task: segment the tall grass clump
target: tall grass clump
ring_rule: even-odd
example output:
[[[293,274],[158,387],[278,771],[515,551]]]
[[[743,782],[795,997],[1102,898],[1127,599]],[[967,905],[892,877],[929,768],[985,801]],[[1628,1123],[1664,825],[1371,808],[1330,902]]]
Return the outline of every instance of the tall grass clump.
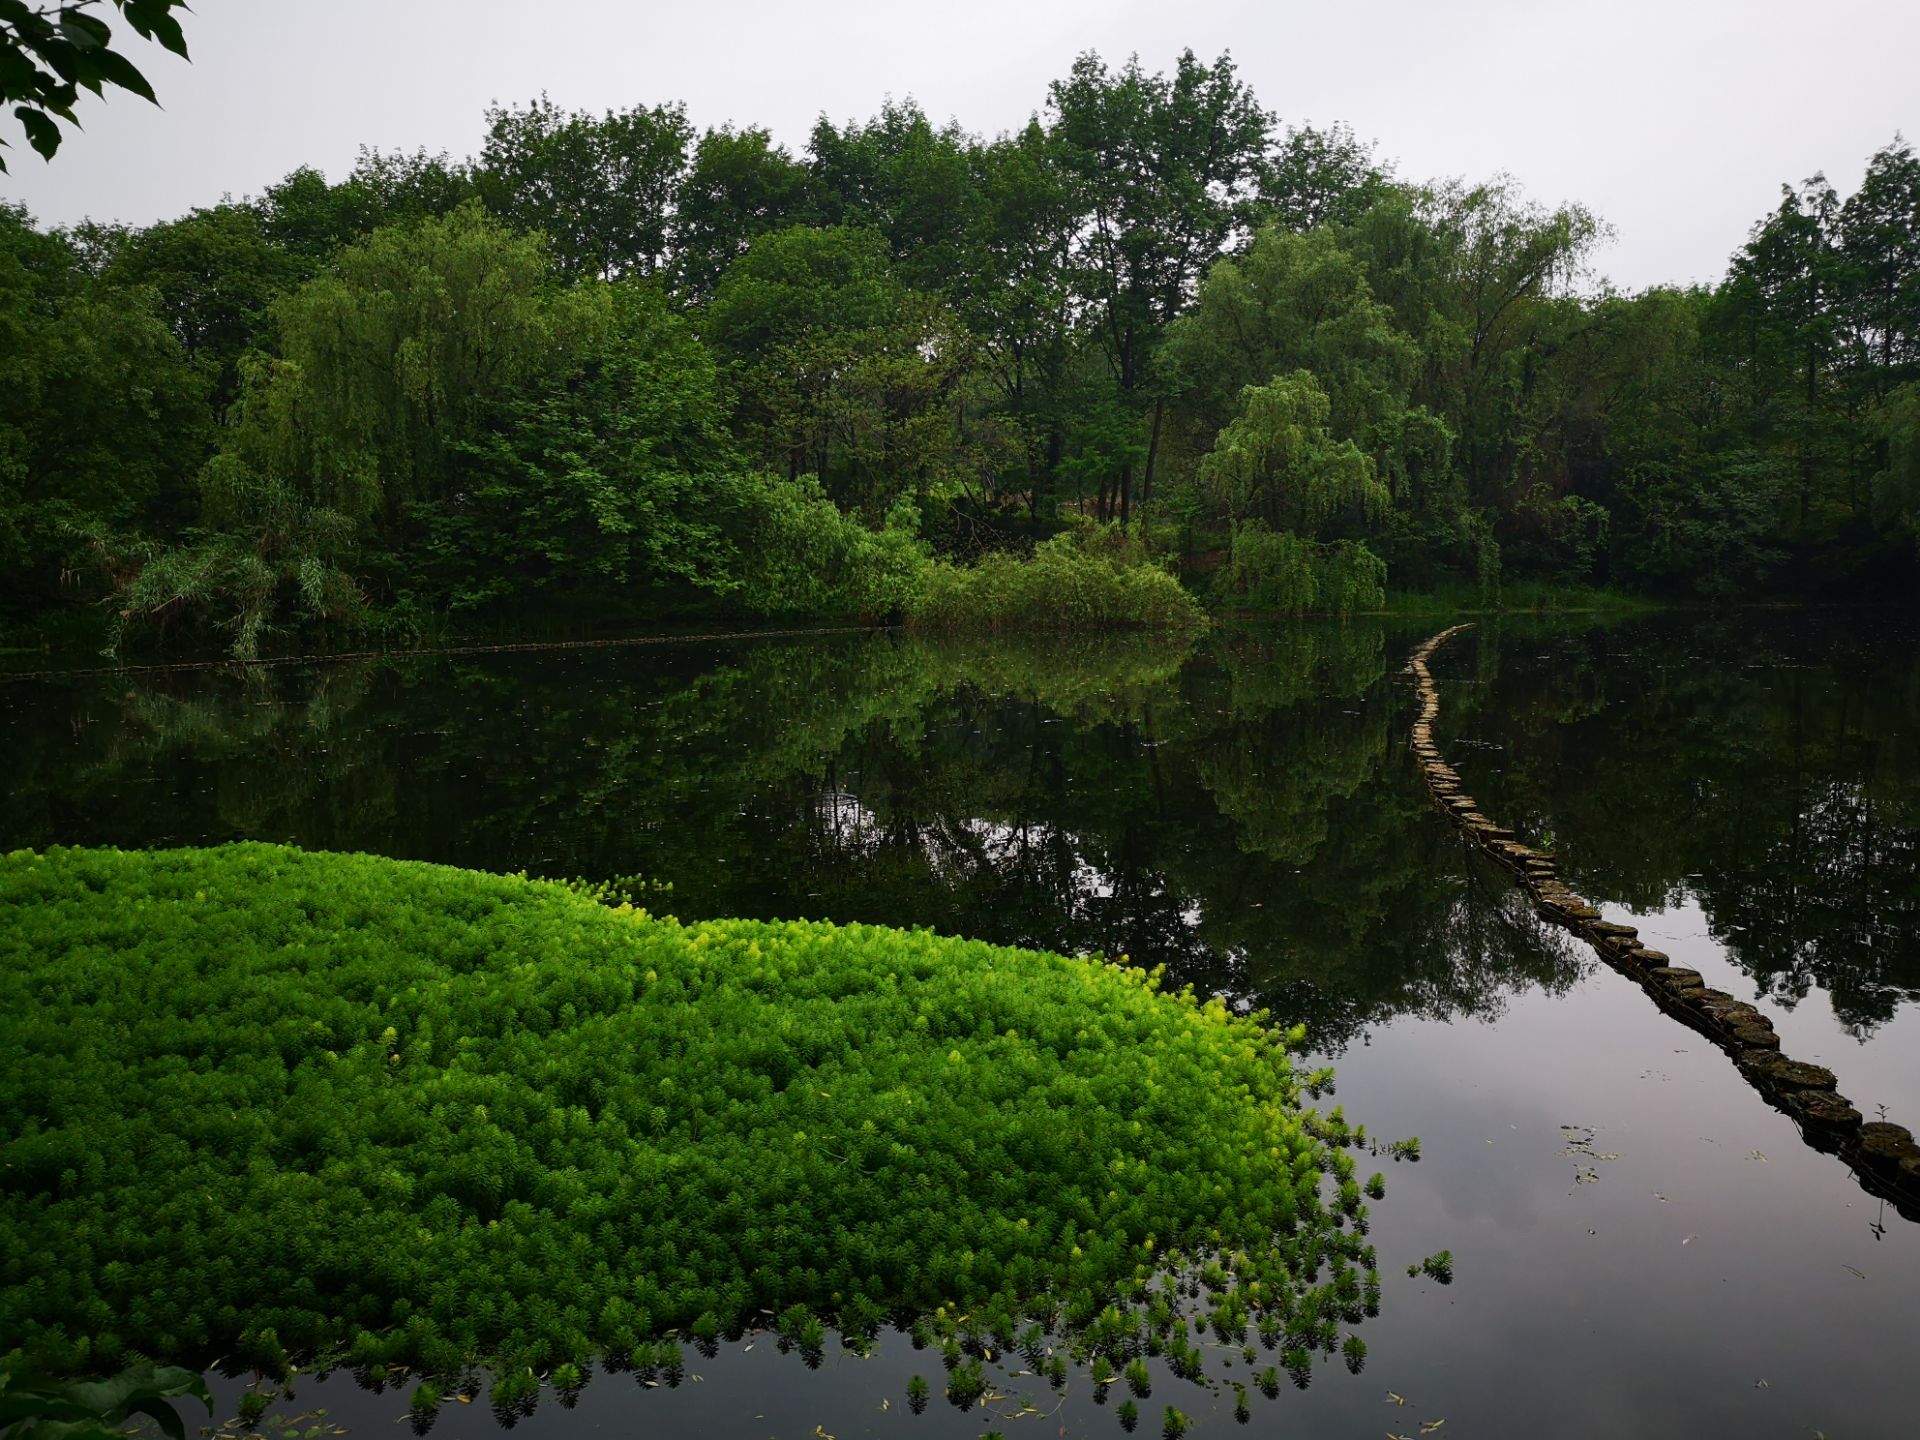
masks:
[[[275,1373],[304,1358],[451,1376],[482,1362],[511,1394],[595,1357],[672,1371],[687,1337],[702,1346],[773,1316],[804,1354],[818,1351],[827,1321],[862,1336],[886,1316],[981,1355],[1037,1323],[1119,1368],[1186,1324],[1187,1295],[1222,1336],[1268,1320],[1295,1345],[1330,1349],[1377,1270],[1362,1207],[1335,1199],[1354,1171],[1345,1121],[1306,1109],[1288,1050],[1303,1039],[1122,965],[867,926],[721,921],[685,925],[544,881],[246,843],[206,850],[12,852],[0,872],[0,1330],[16,1361],[56,1373],[110,1370],[134,1354],[198,1365],[220,1355]]]
[[[911,623],[927,629],[972,630],[1017,628],[1077,629],[1123,625],[1167,629],[1203,626],[1206,613],[1177,580],[1116,527],[1084,525],[1041,542],[1027,558],[997,551],[964,568],[947,562],[932,562],[907,613]]]

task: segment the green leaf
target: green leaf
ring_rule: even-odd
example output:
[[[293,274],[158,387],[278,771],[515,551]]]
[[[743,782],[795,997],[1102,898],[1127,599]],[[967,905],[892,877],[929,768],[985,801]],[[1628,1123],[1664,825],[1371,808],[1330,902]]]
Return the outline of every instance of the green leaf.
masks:
[[[174,8],[186,8],[177,0],[126,0],[122,8],[129,22],[137,32],[145,38],[155,40],[168,50],[184,58],[189,58],[184,36],[178,23],[171,13]]]
[[[42,111],[26,106],[17,106],[14,112],[26,133],[32,147],[45,158],[50,160],[56,152],[61,142],[61,135],[56,123]]]
[[[101,51],[94,57],[104,77],[110,82],[153,103],[158,104],[157,98],[149,83],[138,69],[122,55],[113,51]]]
[[[58,23],[61,31],[76,48],[84,51],[106,48],[111,38],[111,28],[95,17],[77,9],[68,8],[60,12]]]
[[[9,47],[0,49],[0,101],[24,98],[32,93],[39,72],[32,62],[17,50]]]
[[[43,86],[34,98],[39,107],[74,124],[78,124],[72,108],[78,96],[78,89],[69,83],[56,86]]]
[[[74,82],[79,75],[78,50],[70,43],[49,31],[46,36],[38,39],[24,34],[19,38],[22,45],[40,55],[47,65],[65,81]]]

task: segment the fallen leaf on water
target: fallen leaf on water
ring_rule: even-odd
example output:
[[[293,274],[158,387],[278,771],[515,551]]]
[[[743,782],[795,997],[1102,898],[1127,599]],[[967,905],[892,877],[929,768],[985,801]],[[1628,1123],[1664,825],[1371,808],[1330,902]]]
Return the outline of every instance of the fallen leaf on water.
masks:
[[[1759,1389],[1766,1389],[1770,1388],[1768,1380],[1760,1379],[1755,1382],[1754,1388]]]
[[[1757,1160],[1763,1163],[1767,1161],[1767,1157],[1757,1149],[1752,1150],[1747,1158],[1751,1160]]]
[[[1681,1241],[1682,1246],[1690,1245],[1693,1241],[1699,1238],[1699,1234],[1695,1233],[1687,1236]]]
[[[1659,1192],[1651,1192],[1654,1198],[1661,1203],[1668,1203],[1668,1197]]]
[[[1429,1435],[1436,1431],[1446,1423],[1446,1419],[1442,1418],[1437,1420],[1422,1423],[1420,1430],[1421,1435]]]
[[[1387,1401],[1403,1407],[1408,1403],[1405,1397],[1389,1390],[1387,1393]]]
[[[1848,1271],[1856,1277],[1863,1280],[1867,1278],[1865,1272],[1849,1264],[1843,1264],[1843,1268]]]

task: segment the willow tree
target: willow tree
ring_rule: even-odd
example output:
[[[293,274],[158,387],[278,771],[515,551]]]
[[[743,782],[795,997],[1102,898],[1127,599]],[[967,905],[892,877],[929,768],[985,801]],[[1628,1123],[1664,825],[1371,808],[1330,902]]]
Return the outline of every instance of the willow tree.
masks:
[[[1293,371],[1310,371],[1327,394],[1329,431],[1337,439],[1351,441],[1370,457],[1401,509],[1415,510],[1448,469],[1452,433],[1442,419],[1412,400],[1423,364],[1419,344],[1397,326],[1392,311],[1374,296],[1363,264],[1327,228],[1299,235],[1269,224],[1242,256],[1220,260],[1207,275],[1193,309],[1170,327],[1162,368],[1178,394],[1183,430],[1210,439],[1235,412],[1247,387]]]
[[[256,358],[247,370],[229,461],[299,483],[314,502],[358,523],[398,524],[407,501],[438,498],[450,484],[455,454],[482,408],[567,350],[584,307],[549,294],[547,257],[540,239],[508,230],[471,204],[440,220],[383,230],[342,252],[331,271],[294,291],[274,307],[279,354]]]
[[[379,231],[341,252],[331,270],[284,297],[271,310],[278,352],[250,354],[242,364],[241,389],[221,451],[202,470],[202,524],[186,544],[155,552],[130,576],[118,608],[121,623],[158,619],[183,609],[210,611],[232,631],[235,652],[250,656],[278,618],[289,612],[323,620],[347,620],[360,611],[365,571],[405,546],[409,505],[442,498],[456,487],[462,455],[491,406],[565,353],[605,307],[596,289],[558,297],[549,290],[546,256],[539,238],[514,234],[471,204],[446,217]]]
[[[1299,369],[1243,390],[1238,413],[1220,432],[1213,451],[1200,462],[1200,483],[1233,520],[1232,557],[1219,582],[1226,592],[1265,609],[1346,611],[1377,607],[1384,598],[1385,565],[1356,536],[1387,514],[1392,497],[1370,457],[1349,440],[1334,439],[1327,428],[1332,402],[1312,373]]]

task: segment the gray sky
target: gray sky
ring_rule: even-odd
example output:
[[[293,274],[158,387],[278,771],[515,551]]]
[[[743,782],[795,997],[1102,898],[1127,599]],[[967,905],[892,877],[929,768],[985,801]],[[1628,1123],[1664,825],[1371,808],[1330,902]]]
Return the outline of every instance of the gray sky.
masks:
[[[47,165],[15,140],[0,192],[51,224],[89,217],[143,223],[259,189],[304,162],[339,178],[361,146],[473,153],[488,102],[526,100],[544,89],[563,107],[594,109],[682,99],[696,124],[762,123],[797,153],[815,116],[866,119],[887,95],[916,98],[930,114],[988,134],[1023,123],[1078,53],[1091,47],[1114,62],[1137,50],[1149,69],[1166,69],[1183,46],[1208,59],[1227,48],[1265,106],[1287,121],[1347,122],[1410,178],[1512,174],[1536,200],[1586,202],[1616,228],[1599,268],[1623,287],[1718,278],[1753,222],[1777,202],[1779,185],[1824,169],[1844,193],[1856,185],[1867,156],[1900,130],[1920,143],[1920,0],[1347,0],[977,0],[936,7],[908,0],[676,0],[520,0],[197,0],[185,23],[193,65],[134,42],[165,111],[123,94],[85,104],[84,125]]]

